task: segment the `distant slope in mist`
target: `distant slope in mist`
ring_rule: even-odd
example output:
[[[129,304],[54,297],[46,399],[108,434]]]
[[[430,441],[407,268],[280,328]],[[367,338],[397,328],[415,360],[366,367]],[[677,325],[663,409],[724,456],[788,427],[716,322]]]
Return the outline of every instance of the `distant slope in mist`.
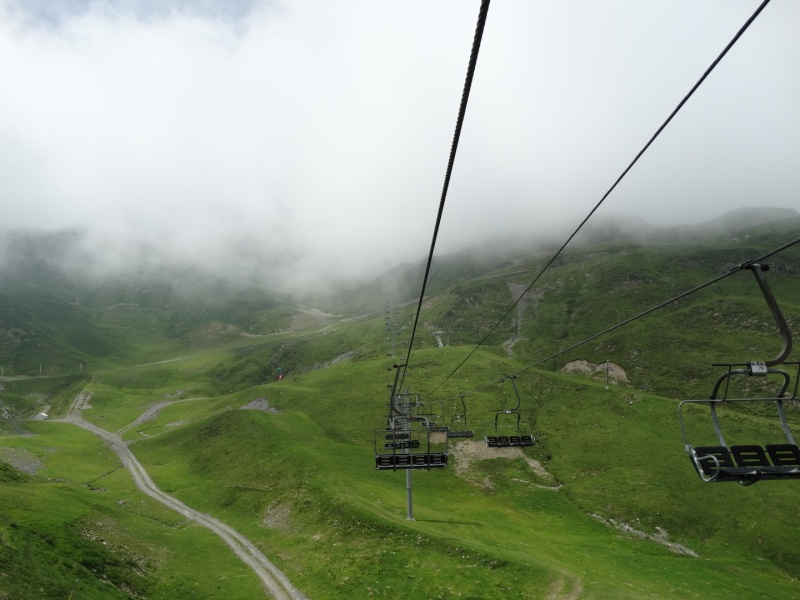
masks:
[[[767,208],[741,208],[726,213],[719,217],[695,226],[701,229],[714,229],[720,232],[725,231],[734,231],[748,228],[784,220],[791,220],[800,217],[800,213],[793,209],[789,209],[774,207]]]
[[[795,233],[800,234],[800,213],[792,209],[772,208],[734,210],[706,223],[677,227],[658,227],[639,218],[622,214],[600,215],[587,222],[555,264],[559,264],[582,255],[607,253],[612,246],[620,252],[624,248],[692,242],[699,244],[739,243],[751,237],[753,241],[761,239],[768,243],[770,238],[786,240]],[[520,265],[535,264],[542,268],[572,232],[565,231],[559,236],[553,234],[547,239],[538,238],[505,240],[468,248],[460,252],[434,256],[425,297],[434,295],[453,286],[501,270],[518,270]],[[384,311],[389,304],[398,305],[418,299],[423,280],[426,259],[415,263],[405,263],[395,266],[368,283],[350,285],[346,288],[333,289],[331,295],[318,297],[314,300],[325,305],[332,311],[367,312]]]
[[[369,282],[343,284],[304,298],[281,297],[253,283],[236,282],[198,267],[176,265],[100,277],[74,268],[80,236],[73,232],[55,232],[51,235],[18,233],[6,241],[0,279],[0,363],[17,373],[30,373],[49,366],[72,369],[81,362],[137,355],[160,356],[242,335],[259,335],[332,325],[343,319],[394,313],[398,327],[409,327],[422,285],[425,262],[396,265]],[[516,356],[536,356],[632,314],[791,238],[800,232],[800,214],[790,209],[741,209],[694,227],[659,229],[634,218],[616,216],[590,221],[572,244],[557,259],[529,295],[489,337],[487,344],[511,343]],[[443,256],[435,255],[428,282],[423,326],[433,331],[446,331],[454,343],[477,343],[537,276],[558,247],[537,239],[515,243],[487,245]],[[777,257],[776,262],[785,273],[793,272],[792,261]],[[423,345],[436,342],[431,333],[418,341]]]
[[[80,268],[81,236],[78,232],[31,233],[17,232],[5,240],[0,265],[0,362],[9,374],[29,374],[40,371],[54,373],[76,370],[79,365],[112,358],[123,360],[133,355],[154,356],[177,351],[203,336],[194,334],[208,331],[210,324],[223,323],[239,332],[251,330],[262,318],[263,313],[271,311],[281,304],[269,291],[253,285],[231,280],[198,267],[188,266],[133,267],[125,272],[100,274]],[[215,326],[219,332],[226,327]]]
[[[757,229],[765,225],[775,225],[778,229],[794,226],[800,218],[800,213],[794,209],[776,208],[741,208],[726,213],[714,219],[699,224],[665,228],[659,232],[658,239],[677,241],[683,240],[698,239],[710,236],[735,236],[740,233],[745,234],[750,230]]]

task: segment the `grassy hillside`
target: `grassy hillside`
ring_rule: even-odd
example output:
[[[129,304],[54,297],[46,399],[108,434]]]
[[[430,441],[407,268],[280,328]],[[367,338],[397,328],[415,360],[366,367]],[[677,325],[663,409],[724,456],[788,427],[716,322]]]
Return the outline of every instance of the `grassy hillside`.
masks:
[[[111,450],[92,435],[67,423],[20,420],[46,408],[51,419],[64,415],[80,390],[92,395],[83,418],[122,436],[162,490],[242,531],[311,598],[796,598],[800,559],[795,528],[798,481],[760,483],[750,487],[701,483],[686,456],[676,410],[680,398],[707,396],[719,372],[709,363],[773,357],[781,340],[751,274],[742,272],[675,304],[536,367],[530,365],[781,244],[800,229],[786,222],[714,238],[653,246],[619,243],[581,247],[564,255],[499,326],[498,321],[543,266],[542,255],[521,255],[494,265],[454,257],[437,279],[438,292],[427,297],[403,388],[422,395],[426,410],[444,424],[465,412],[477,438],[452,445],[448,469],[413,473],[414,521],[407,519],[405,473],[374,470],[374,443],[385,423],[392,363],[404,359],[414,305],[398,306],[400,356],[388,357],[383,307],[365,299],[381,297],[374,287],[352,290],[341,310],[322,310],[252,292],[229,302],[221,289],[196,283],[189,303],[177,289],[153,285],[76,287],[47,273],[31,284],[2,288],[8,299],[1,320],[29,333],[30,343],[2,347],[2,364],[27,365],[29,378],[4,378],[0,400],[7,416],[0,439],[0,573],[0,598],[67,597],[75,586],[75,598],[263,598],[258,581],[217,538],[139,493]],[[524,427],[537,437],[536,447],[513,452],[488,449],[482,441],[498,410],[514,406],[514,390],[502,376],[517,373]],[[791,249],[772,259],[768,279],[792,327],[800,321],[798,250]],[[766,410],[724,412],[726,431],[741,443],[776,440],[776,424]],[[612,383],[560,371],[567,361],[615,362],[625,370],[630,383]],[[39,374],[27,354],[45,345],[53,364],[85,358],[83,370]],[[690,409],[686,428],[697,443],[709,443],[712,428],[707,414]],[[39,318],[14,290],[61,307],[56,316]],[[81,330],[88,323],[103,341],[82,346],[61,331]],[[449,331],[450,346],[438,347],[434,331]],[[795,431],[800,431],[798,407],[787,410]],[[78,289],[80,306],[67,301]]]
[[[540,443],[525,455],[540,462],[549,475],[533,470],[522,455],[513,459],[475,459],[463,472],[456,469],[414,473],[414,522],[406,520],[404,475],[374,471],[371,434],[382,425],[386,396],[375,392],[385,380],[383,360],[336,365],[274,383],[253,386],[233,396],[176,400],[154,419],[125,434],[135,452],[161,488],[202,511],[218,516],[252,538],[312,598],[381,597],[474,597],[543,598],[555,590],[600,598],[677,598],[695,595],[706,598],[792,597],[799,558],[792,529],[796,482],[759,484],[750,488],[700,484],[685,456],[676,421],[674,401],[626,389],[608,389],[579,377],[537,372],[520,381],[526,409]],[[39,422],[26,443],[30,448],[61,447],[64,425]],[[502,400],[503,390],[492,390],[471,402],[476,427],[481,428]],[[515,366],[489,353],[479,352],[475,376],[488,379]],[[429,375],[440,375],[456,348],[424,350],[419,357]],[[68,471],[66,459],[59,475],[74,483],[108,488],[108,476]],[[85,416],[111,429],[119,424],[111,417],[121,409],[95,402]],[[259,397],[267,399],[280,413],[240,409]],[[680,543],[699,556],[675,553],[657,539]],[[647,540],[609,526],[611,519],[651,537]],[[4,446],[19,447],[21,438],[4,438]],[[220,564],[213,571],[226,578],[232,575]],[[93,471],[113,470],[113,464],[98,464]],[[163,400],[170,386],[163,386],[157,396]],[[184,383],[175,364],[176,384]]]
[[[3,490],[0,499],[0,569],[3,574],[0,584],[0,597],[9,599],[40,598],[68,598],[74,590],[74,598],[98,599],[147,597],[164,599],[193,596],[196,589],[204,590],[195,597],[258,598],[259,588],[257,580],[229,551],[221,540],[137,491],[126,471],[120,468],[115,455],[91,434],[66,424],[28,422],[27,435],[3,437],[0,447],[0,458],[37,474],[27,475],[11,466],[0,465]]]

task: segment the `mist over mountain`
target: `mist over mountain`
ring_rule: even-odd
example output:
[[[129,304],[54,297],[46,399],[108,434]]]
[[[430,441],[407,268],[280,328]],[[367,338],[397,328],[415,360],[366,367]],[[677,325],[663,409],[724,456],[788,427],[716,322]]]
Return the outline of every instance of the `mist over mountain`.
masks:
[[[767,208],[741,208],[727,212],[718,217],[695,225],[680,227],[669,227],[661,229],[659,236],[665,239],[684,240],[701,238],[705,236],[726,235],[735,236],[750,229],[763,225],[780,221],[790,221],[800,216],[800,212],[787,208],[771,207]]]
[[[227,252],[216,252],[190,257],[170,254],[162,248],[143,243],[129,247],[126,255],[98,244],[89,232],[80,229],[5,231],[0,240],[0,274],[37,278],[46,277],[94,287],[109,283],[133,287],[158,283],[171,289],[173,293],[186,298],[197,297],[198,286],[208,290],[227,290],[220,297],[252,290],[259,295],[272,294],[288,299],[318,302],[330,308],[349,304],[360,294],[363,299],[355,302],[365,310],[368,304],[378,307],[390,297],[399,303],[419,296],[427,257],[392,266],[389,259],[357,275],[349,271],[326,268],[313,256],[287,252],[278,256],[262,256],[254,241],[240,240],[237,247],[229,247]],[[636,217],[621,214],[600,216],[587,222],[567,249],[594,245],[627,243],[642,245],[743,236],[765,224],[782,223],[789,228],[800,216],[794,209],[772,208],[750,208],[731,211],[709,221],[681,227],[659,227]],[[571,231],[550,231],[546,236],[497,238],[456,252],[435,253],[427,290],[433,293],[460,280],[470,279],[523,257],[550,257],[562,245]],[[369,302],[363,297],[366,289],[372,290]]]

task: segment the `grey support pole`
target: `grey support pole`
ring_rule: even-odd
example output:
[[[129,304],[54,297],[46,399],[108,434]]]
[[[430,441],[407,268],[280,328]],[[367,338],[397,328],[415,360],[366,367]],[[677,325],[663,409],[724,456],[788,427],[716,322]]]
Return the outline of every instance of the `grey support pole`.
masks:
[[[406,481],[407,503],[407,520],[414,521],[415,519],[413,515],[412,488],[412,469],[406,469]]]

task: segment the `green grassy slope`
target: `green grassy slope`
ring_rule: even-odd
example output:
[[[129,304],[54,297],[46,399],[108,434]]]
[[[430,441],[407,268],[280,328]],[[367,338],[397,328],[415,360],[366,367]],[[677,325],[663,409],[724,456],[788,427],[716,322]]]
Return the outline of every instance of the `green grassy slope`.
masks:
[[[254,575],[237,560],[220,539],[137,491],[128,473],[122,468],[114,454],[92,435],[71,425],[56,423],[28,423],[29,435],[0,438],[0,455],[13,463],[39,467],[36,475],[26,475],[3,463],[0,470],[3,486],[0,502],[0,597],[11,599],[38,598],[68,598],[74,587],[74,598],[98,599],[144,597],[153,598],[201,597],[257,598],[261,587]]]
[[[760,484],[751,488],[701,485],[683,452],[673,401],[641,394],[630,404],[628,390],[608,390],[572,377],[537,374],[538,400],[533,410],[540,445],[527,454],[539,459],[554,479],[539,476],[522,460],[480,460],[461,476],[454,469],[414,474],[416,522],[406,521],[404,474],[375,472],[367,432],[382,412],[385,398],[368,394],[382,379],[379,362],[323,370],[263,387],[258,392],[284,411],[280,414],[230,410],[135,444],[136,453],[165,489],[207,512],[218,514],[255,538],[312,597],[341,598],[363,595],[368,588],[390,598],[409,585],[409,570],[426,573],[406,597],[435,597],[461,591],[464,597],[542,598],[557,587],[603,598],[760,597],[766,591],[774,597],[791,597],[797,570],[796,540],[791,533],[797,482]],[[677,554],[657,542],[622,533],[599,518],[628,524],[652,536],[665,535],[699,553],[699,558]],[[498,365],[492,356],[483,357],[489,373]],[[342,372],[355,377],[344,384]]]
[[[248,535],[310,598],[791,598],[798,595],[797,481],[762,482],[750,487],[701,483],[686,456],[677,415],[678,399],[707,395],[718,373],[709,362],[774,357],[781,342],[750,273],[740,273],[666,309],[531,369],[526,367],[777,245],[799,229],[783,223],[740,235],[679,244],[592,246],[568,253],[494,332],[489,330],[542,266],[542,257],[522,257],[459,282],[457,260],[441,272],[439,293],[427,299],[403,388],[422,395],[427,410],[446,422],[462,410],[457,394],[464,391],[469,424],[480,435],[490,427],[495,411],[514,404],[513,388],[499,379],[517,371],[524,425],[536,435],[538,445],[508,458],[495,458],[480,440],[452,448],[449,469],[413,473],[415,521],[406,520],[405,474],[374,470],[374,435],[385,426],[391,365],[406,357],[402,329],[396,357],[388,357],[382,305],[368,311],[368,293],[351,295],[354,305],[332,314],[253,295],[232,303],[198,294],[185,306],[168,289],[142,298],[139,288],[84,288],[79,307],[39,319],[32,308],[18,323],[59,362],[90,355],[86,371],[3,381],[0,400],[11,416],[23,417],[47,408],[51,417],[62,416],[81,389],[92,394],[86,420],[122,435],[159,486],[199,510],[214,515]],[[0,446],[0,573],[0,598],[67,597],[76,580],[84,598],[263,597],[257,581],[218,539],[138,493],[111,451],[90,434],[66,423],[12,421],[4,420]],[[772,260],[768,279],[792,327],[800,322],[798,252],[793,248]],[[741,442],[758,442],[779,435],[766,410],[725,412],[727,432]],[[621,364],[631,381],[606,387],[600,381],[559,371],[576,358]],[[18,288],[64,308],[75,289],[49,278],[46,286]],[[62,320],[66,331],[90,323],[108,348],[89,342],[87,351],[59,331]],[[688,430],[695,440],[710,441],[709,415],[688,410]],[[32,346],[3,346],[2,364],[21,364]],[[13,288],[3,288],[8,298],[1,321],[23,314]],[[433,331],[450,331],[450,346],[438,348]],[[415,305],[398,309],[400,322],[409,325]],[[241,410],[255,400],[280,412]],[[487,333],[486,344],[454,371]],[[793,404],[788,417],[797,431],[800,417]],[[26,474],[2,462],[26,467]]]

